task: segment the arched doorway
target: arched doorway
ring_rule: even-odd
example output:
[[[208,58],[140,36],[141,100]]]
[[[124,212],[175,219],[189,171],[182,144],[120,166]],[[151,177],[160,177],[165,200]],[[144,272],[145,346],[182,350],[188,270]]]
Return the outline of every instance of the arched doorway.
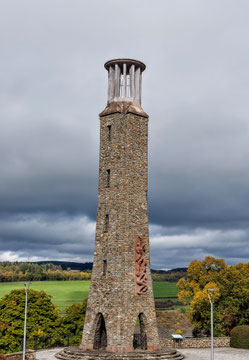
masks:
[[[147,337],[145,328],[146,322],[146,318],[144,314],[142,313],[141,312],[138,316],[137,323],[135,327],[133,342],[133,345],[134,349],[138,349],[139,348],[143,350],[147,350]]]
[[[94,349],[105,349],[107,345],[107,336],[105,322],[103,315],[100,313],[98,313],[95,321],[96,325],[94,339]]]

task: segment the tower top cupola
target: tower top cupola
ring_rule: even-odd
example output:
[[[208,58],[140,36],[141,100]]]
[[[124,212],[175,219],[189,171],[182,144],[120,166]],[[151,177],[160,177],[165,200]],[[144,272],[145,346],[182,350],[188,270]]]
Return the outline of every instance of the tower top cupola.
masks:
[[[124,102],[132,102],[141,105],[141,93],[142,73],[146,68],[145,64],[137,60],[131,59],[115,59],[106,62],[104,66],[108,72],[108,103],[121,101]]]

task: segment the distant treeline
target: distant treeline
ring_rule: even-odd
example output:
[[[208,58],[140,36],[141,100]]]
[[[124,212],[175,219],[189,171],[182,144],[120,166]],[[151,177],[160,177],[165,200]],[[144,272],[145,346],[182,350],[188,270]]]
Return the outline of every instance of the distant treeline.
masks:
[[[62,270],[66,270],[69,268],[72,270],[87,271],[92,270],[93,264],[92,262],[80,263],[76,262],[62,261],[57,261],[52,260],[48,261],[43,261],[31,262],[39,265],[48,264],[52,264],[58,266],[56,267],[61,267]]]
[[[80,263],[57,261],[46,262],[45,260],[37,263],[25,262],[0,262],[0,282],[32,281],[61,280],[61,281],[70,280],[89,280],[91,276],[92,263]],[[165,270],[151,270],[153,281],[164,281],[177,283],[180,278],[187,276],[186,275],[187,268],[177,268],[179,269]]]
[[[187,268],[175,268],[177,269],[167,270],[151,270],[152,276],[153,281],[163,281],[175,283],[179,281],[182,278],[186,277],[187,273]]]
[[[75,271],[70,269],[70,267],[66,268],[68,269],[64,271],[60,265],[55,265],[51,263],[40,264],[24,262],[0,262],[0,282],[5,282],[28,281],[36,281],[55,280],[59,281],[72,280],[89,280],[91,276],[90,272]]]

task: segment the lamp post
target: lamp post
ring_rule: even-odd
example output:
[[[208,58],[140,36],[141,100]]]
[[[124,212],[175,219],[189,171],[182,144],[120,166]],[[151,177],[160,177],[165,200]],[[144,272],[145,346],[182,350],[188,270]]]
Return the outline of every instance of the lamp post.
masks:
[[[213,306],[217,289],[208,288],[207,290],[208,296],[210,302],[211,308],[211,360],[214,360],[214,354],[213,337]]]
[[[32,282],[25,282],[24,284],[26,296],[25,299],[25,313],[24,326],[24,330],[23,347],[23,360],[25,360],[26,350],[26,331],[27,315],[27,309],[28,297],[28,293],[31,283]]]

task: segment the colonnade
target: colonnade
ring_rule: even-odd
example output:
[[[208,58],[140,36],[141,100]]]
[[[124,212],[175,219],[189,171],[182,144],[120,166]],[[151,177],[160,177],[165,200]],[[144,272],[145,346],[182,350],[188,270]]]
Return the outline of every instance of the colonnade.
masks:
[[[121,60],[117,60],[117,62],[113,61],[110,65],[109,63],[107,68],[108,72],[108,102],[119,101],[130,101],[141,105],[141,94],[142,72],[144,69],[143,67],[136,64],[133,64],[129,61]]]

